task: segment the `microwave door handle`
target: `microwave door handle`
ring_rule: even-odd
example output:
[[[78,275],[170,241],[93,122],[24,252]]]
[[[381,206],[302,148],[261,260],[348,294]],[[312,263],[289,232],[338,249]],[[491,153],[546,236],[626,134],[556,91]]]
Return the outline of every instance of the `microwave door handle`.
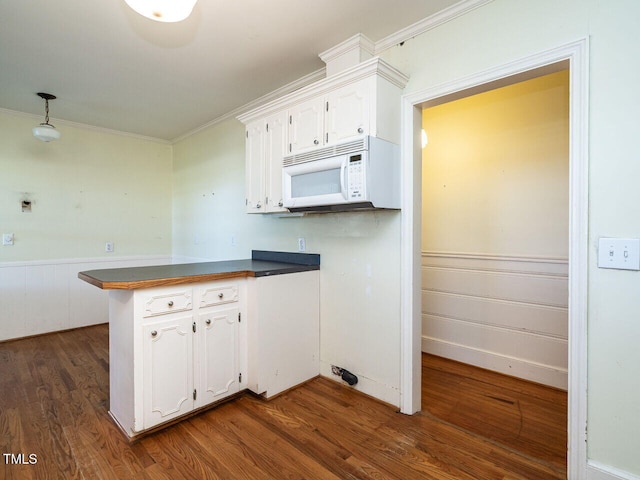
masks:
[[[340,181],[341,185],[341,192],[345,200],[349,199],[348,198],[348,193],[346,190],[346,181],[345,181],[347,165],[346,162],[341,165]]]

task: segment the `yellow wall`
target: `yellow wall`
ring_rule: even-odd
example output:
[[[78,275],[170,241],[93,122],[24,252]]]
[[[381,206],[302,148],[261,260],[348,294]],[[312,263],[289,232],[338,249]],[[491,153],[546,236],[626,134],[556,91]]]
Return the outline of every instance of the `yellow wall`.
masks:
[[[517,256],[568,257],[568,187],[569,183],[568,148],[568,70],[548,75],[429,108],[423,110],[423,126],[428,136],[428,144],[423,150],[423,210],[422,241],[423,251]]]
[[[14,246],[0,246],[0,262],[71,258],[163,254],[171,254],[171,204],[172,146],[137,138],[56,124],[62,135],[61,141],[43,143],[32,136],[31,128],[38,123],[38,119],[3,111],[0,116],[0,233],[13,233],[16,237]],[[21,207],[23,198],[32,201],[32,213],[23,213]],[[106,241],[114,242],[114,253],[105,253]]]

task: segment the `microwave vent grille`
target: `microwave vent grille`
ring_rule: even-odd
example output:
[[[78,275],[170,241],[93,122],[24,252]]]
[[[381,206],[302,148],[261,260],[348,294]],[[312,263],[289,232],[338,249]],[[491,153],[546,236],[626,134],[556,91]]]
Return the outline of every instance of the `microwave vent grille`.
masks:
[[[315,150],[287,156],[283,157],[283,166],[287,166],[299,164],[331,157],[364,151],[368,149],[368,137],[363,137],[356,140]]]

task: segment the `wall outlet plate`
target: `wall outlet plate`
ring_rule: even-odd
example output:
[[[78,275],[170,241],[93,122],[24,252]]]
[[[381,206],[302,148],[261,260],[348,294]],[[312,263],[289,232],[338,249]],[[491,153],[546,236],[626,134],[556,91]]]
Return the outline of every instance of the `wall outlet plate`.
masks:
[[[298,240],[298,252],[305,252],[306,250],[306,242],[304,237],[299,237]]]
[[[2,235],[2,239],[3,245],[8,246],[14,245],[14,234],[12,233],[5,233]]]
[[[603,268],[632,270],[640,270],[640,239],[616,238],[600,238],[598,248],[598,267]]]

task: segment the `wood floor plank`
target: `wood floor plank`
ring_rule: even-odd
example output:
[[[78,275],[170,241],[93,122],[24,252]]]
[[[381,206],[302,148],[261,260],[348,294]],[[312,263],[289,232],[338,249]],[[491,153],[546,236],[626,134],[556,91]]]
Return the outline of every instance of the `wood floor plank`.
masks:
[[[281,479],[360,480],[400,479],[449,480],[545,480],[566,478],[566,392],[423,354],[423,411],[411,417],[398,413],[396,409],[331,379],[318,378],[268,401],[249,393],[132,443],[127,440],[108,415],[108,326],[102,325],[0,344],[0,447],[11,454],[38,454],[36,465],[16,465],[5,462],[0,466],[1,479],[129,479],[154,480],[230,479],[257,480]]]

